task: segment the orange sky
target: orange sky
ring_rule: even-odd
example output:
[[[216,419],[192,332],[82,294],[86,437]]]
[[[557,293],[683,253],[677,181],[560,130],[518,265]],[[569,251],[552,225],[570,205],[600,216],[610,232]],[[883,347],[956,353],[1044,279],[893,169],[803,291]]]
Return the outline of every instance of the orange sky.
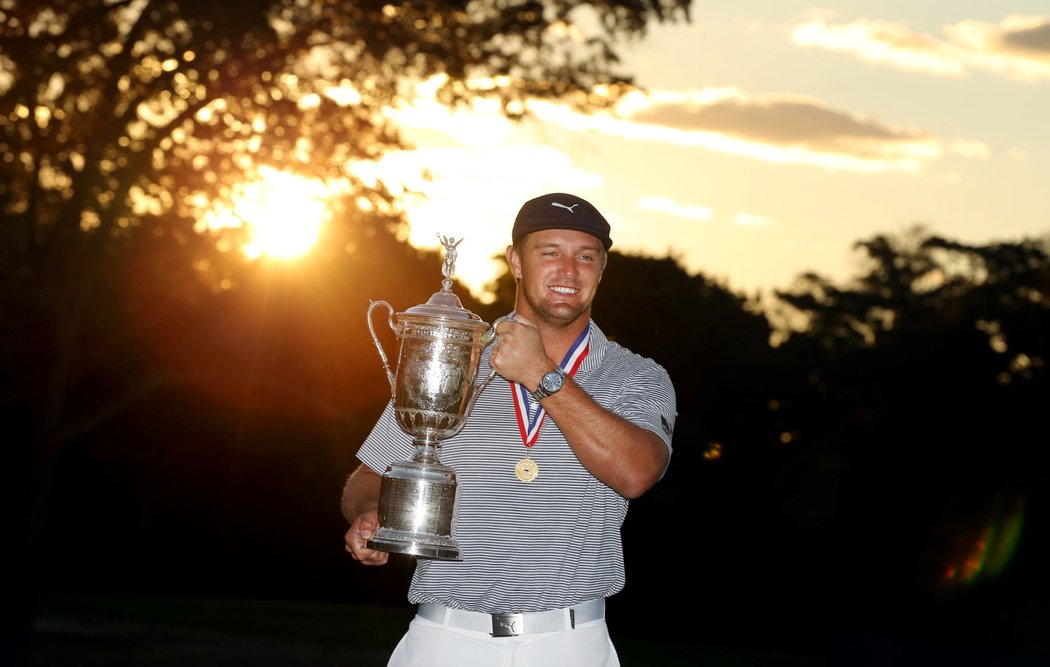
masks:
[[[582,116],[550,103],[534,104],[537,120],[516,127],[485,106],[455,114],[422,96],[417,107],[394,114],[419,150],[386,157],[382,167],[430,195],[428,201],[410,209],[414,244],[438,248],[436,233],[463,238],[456,273],[479,290],[497,267],[489,258],[504,249],[516,209],[529,197],[552,191],[571,191],[593,201],[613,223],[614,249],[662,256],[675,252],[690,271],[705,273],[749,294],[788,286],[795,275],[810,270],[844,281],[858,264],[852,243],[879,234],[896,234],[917,223],[957,241],[979,243],[1050,233],[1050,138],[1045,119],[1050,102],[1050,7],[1043,1],[926,3],[904,2],[837,2],[820,6],[768,0],[730,3],[695,3],[693,25],[651,29],[648,39],[629,47],[626,67],[649,94],[632,96],[613,114]],[[431,184],[404,176],[424,169],[436,177]]]

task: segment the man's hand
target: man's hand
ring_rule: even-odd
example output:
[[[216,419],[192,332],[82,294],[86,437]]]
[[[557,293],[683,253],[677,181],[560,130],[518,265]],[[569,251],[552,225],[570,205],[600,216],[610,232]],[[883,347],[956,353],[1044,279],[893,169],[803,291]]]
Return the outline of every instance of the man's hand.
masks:
[[[489,360],[491,367],[506,380],[519,383],[531,390],[537,386],[540,377],[557,364],[547,356],[539,330],[524,318],[516,317],[515,320],[507,320],[498,323],[495,346]]]
[[[360,514],[354,521],[344,537],[346,551],[350,553],[354,559],[367,566],[376,566],[385,565],[389,558],[389,553],[368,548],[367,541],[372,538],[374,532],[378,527],[378,514],[374,511]]]

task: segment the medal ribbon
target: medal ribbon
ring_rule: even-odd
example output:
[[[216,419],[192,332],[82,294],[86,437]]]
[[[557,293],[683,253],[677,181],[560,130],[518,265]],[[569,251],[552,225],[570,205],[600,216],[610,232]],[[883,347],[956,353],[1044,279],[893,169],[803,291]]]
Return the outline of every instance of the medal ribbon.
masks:
[[[544,409],[538,401],[533,400],[526,387],[514,381],[511,386],[517,421],[524,446],[528,448],[534,445],[537,439],[546,414]],[[569,349],[560,365],[569,377],[574,376],[589,350],[589,331],[589,323]]]

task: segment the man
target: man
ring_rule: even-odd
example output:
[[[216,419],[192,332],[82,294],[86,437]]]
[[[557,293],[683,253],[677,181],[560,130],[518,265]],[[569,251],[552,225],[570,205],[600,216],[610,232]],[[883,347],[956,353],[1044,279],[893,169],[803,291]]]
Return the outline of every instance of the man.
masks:
[[[572,194],[552,193],[526,201],[516,216],[506,257],[518,287],[512,318],[498,321],[496,341],[483,351],[478,375],[499,374],[479,395],[461,433],[442,442],[440,460],[456,471],[458,494],[454,533],[462,557],[458,561],[419,559],[413,574],[407,599],[419,606],[409,628],[391,656],[389,666],[522,666],[593,667],[620,665],[605,622],[605,598],[619,592],[626,583],[620,530],[631,498],[637,498],[661,479],[669,462],[676,403],[672,382],[663,367],[608,340],[589,315],[612,243],[609,223],[592,204]],[[345,536],[346,549],[363,565],[384,565],[390,554],[368,548],[366,542],[377,528],[381,473],[390,462],[404,460],[414,451],[410,437],[397,427],[390,404],[358,452],[362,465],[347,479],[341,507],[351,525]]]

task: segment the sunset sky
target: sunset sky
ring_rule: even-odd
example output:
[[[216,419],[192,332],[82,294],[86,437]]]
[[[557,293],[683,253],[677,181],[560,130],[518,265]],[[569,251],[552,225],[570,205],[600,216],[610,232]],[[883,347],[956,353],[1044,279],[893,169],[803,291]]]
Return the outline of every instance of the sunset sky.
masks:
[[[741,0],[730,3],[694,3],[692,24],[652,29],[645,40],[628,46],[625,67],[650,94],[626,100],[616,114],[582,116],[547,103],[532,107],[540,121],[517,126],[482,108],[453,115],[438,105],[421,104],[396,116],[420,149],[386,158],[402,177],[413,168],[430,170],[434,183],[408,182],[429,194],[429,201],[410,210],[413,244],[438,248],[437,233],[464,239],[458,250],[457,275],[477,289],[495,274],[490,256],[505,248],[515,212],[527,198],[552,191],[570,191],[590,200],[604,212],[613,226],[614,250],[662,256],[675,253],[690,272],[700,272],[746,294],[787,287],[798,274],[811,270],[840,282],[853,274],[859,260],[851,245],[876,234],[897,234],[916,224],[959,242],[982,243],[1048,235],[1050,228],[1050,7],[1045,0],[995,0],[944,2],[862,1],[813,5],[782,0]]]

